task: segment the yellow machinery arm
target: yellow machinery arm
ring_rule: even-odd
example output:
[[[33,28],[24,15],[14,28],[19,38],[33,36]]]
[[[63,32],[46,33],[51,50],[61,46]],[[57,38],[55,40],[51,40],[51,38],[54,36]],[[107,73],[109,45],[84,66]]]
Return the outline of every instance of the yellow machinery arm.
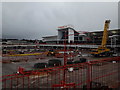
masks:
[[[103,35],[102,40],[101,47],[106,47],[107,40],[108,36],[108,32],[110,21],[111,20],[106,20],[105,22]]]
[[[95,50],[92,50],[91,54],[95,56],[109,56],[111,51],[110,52],[110,48],[109,50],[106,46],[108,36],[108,32],[110,21],[111,20],[106,20],[104,25],[104,29],[103,33],[102,42],[100,46]]]

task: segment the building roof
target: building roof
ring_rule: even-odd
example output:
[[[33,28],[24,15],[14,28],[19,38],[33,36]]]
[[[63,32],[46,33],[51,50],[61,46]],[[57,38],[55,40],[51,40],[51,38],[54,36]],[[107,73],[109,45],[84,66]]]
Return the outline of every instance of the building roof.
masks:
[[[57,37],[57,35],[53,35],[55,36],[46,36],[41,38],[48,38],[53,37]]]
[[[97,30],[95,31],[89,31],[92,33],[103,32],[105,30]],[[114,29],[110,30],[107,31],[116,31],[120,30],[120,29]]]

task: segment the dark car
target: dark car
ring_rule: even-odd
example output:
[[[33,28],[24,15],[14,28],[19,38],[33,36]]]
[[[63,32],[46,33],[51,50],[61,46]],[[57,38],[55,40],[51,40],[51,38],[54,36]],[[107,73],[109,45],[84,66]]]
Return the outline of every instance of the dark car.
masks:
[[[73,64],[75,63],[71,61],[67,61],[67,64]]]
[[[83,63],[87,61],[87,59],[85,58],[81,58],[79,59],[80,63]]]
[[[48,66],[51,67],[57,66],[61,66],[61,60],[57,59],[52,59],[48,61]]]
[[[46,63],[36,63],[35,65],[34,63],[34,68],[38,69],[42,69],[48,67],[48,64]]]

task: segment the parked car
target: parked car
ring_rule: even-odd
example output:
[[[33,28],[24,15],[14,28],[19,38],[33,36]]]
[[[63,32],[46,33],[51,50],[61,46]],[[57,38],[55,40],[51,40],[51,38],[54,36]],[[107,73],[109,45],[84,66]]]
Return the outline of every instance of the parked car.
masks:
[[[81,58],[79,59],[80,63],[83,63],[87,61],[87,59],[85,58]]]
[[[48,64],[46,63],[35,63],[34,66],[35,69],[42,69],[48,67]]]
[[[48,61],[48,66],[51,67],[57,66],[61,66],[61,60],[57,59],[52,59]]]

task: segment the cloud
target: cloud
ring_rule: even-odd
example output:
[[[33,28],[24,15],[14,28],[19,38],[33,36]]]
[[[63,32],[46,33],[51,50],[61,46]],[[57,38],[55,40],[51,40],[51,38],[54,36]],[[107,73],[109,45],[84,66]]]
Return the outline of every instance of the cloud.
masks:
[[[39,2],[33,3],[35,2],[19,2],[21,3],[15,2],[17,3],[13,2],[10,3],[8,2],[4,3],[3,2],[2,13],[2,22],[3,38],[15,38],[24,39],[22,38],[31,39],[40,39],[44,36],[51,35],[56,35],[57,33],[57,28],[58,26],[72,24],[76,30],[82,30],[90,31],[99,30],[103,30],[104,21],[107,19],[111,19],[111,22],[110,29],[113,29],[118,28],[118,6],[117,2],[108,2],[104,3],[94,2],[93,3],[89,2],[82,2],[76,3],[72,2],[66,3],[52,2],[48,3]]]

